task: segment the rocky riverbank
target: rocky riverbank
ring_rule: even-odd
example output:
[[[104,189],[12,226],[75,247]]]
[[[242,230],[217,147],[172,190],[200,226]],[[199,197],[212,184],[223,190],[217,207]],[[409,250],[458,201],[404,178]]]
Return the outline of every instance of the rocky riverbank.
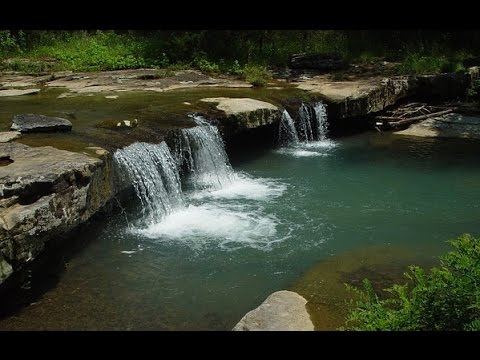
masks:
[[[4,281],[15,271],[19,270],[27,263],[35,259],[44,249],[48,241],[64,235],[89,219],[110,200],[113,194],[113,183],[111,158],[106,155],[97,157],[61,150],[51,147],[32,147],[14,142],[0,143],[0,157],[5,160],[0,170],[0,284]]]

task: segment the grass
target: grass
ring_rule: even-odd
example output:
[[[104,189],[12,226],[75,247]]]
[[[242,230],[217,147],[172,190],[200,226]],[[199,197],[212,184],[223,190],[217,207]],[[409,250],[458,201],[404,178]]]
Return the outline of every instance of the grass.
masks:
[[[451,54],[441,54],[436,51],[432,53],[426,52],[408,52],[399,68],[399,69],[402,74],[429,74],[465,71],[464,61],[472,56],[471,54],[461,51]]]
[[[125,36],[121,39],[115,34],[107,32],[99,32],[94,36],[89,36],[83,33],[73,37],[65,41],[60,41],[50,45],[41,46],[34,50],[31,55],[33,59],[38,59],[53,58],[56,62],[56,70],[89,71],[126,69],[146,67],[148,65],[144,58],[135,54],[141,53],[141,43]]]
[[[3,29],[0,33],[0,70],[10,70],[28,73],[39,73],[65,70],[78,71],[95,71],[128,69],[150,67],[168,69],[172,71],[190,68],[195,68],[209,74],[229,74],[245,79],[256,86],[263,86],[271,76],[268,66],[286,66],[292,54],[302,52],[315,52],[339,54],[350,61],[366,64],[373,64],[386,59],[402,63],[397,70],[400,74],[420,74],[464,71],[463,61],[474,56],[467,52],[447,49],[439,42],[428,43],[411,41],[397,48],[388,47],[391,37],[385,41],[377,41],[372,34],[363,35],[359,32],[325,31],[290,31],[220,32],[186,32],[144,33],[125,31],[120,32],[108,31],[30,31],[30,43],[27,47],[26,32],[20,32],[22,36]]]

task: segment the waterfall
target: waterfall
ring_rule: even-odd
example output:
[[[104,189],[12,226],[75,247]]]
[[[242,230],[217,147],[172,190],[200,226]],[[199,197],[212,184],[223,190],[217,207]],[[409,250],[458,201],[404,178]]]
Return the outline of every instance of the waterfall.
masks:
[[[282,114],[279,131],[279,143],[284,145],[289,144],[295,144],[299,142],[298,134],[295,128],[294,122],[289,113],[285,109]]]
[[[197,126],[186,129],[182,129],[181,134],[182,138],[180,142],[181,149],[174,151],[178,154],[183,154],[177,163],[183,163],[189,173],[191,182],[195,189],[220,189],[236,180],[236,176],[230,164],[225,149],[224,144],[217,127],[211,125],[201,116],[195,115],[193,117]]]
[[[288,112],[284,109],[279,128],[279,143],[282,145],[298,145],[301,143],[308,143],[326,140],[328,135],[328,123],[326,107],[322,102],[317,102],[313,107],[302,103],[298,111],[298,119],[296,124]]]
[[[181,190],[180,178],[175,161],[170,152],[169,148],[164,141],[159,144],[134,143],[122,149],[117,150],[114,155],[114,160],[121,170],[122,174],[125,179],[133,184],[136,194],[140,200],[142,205],[142,220],[150,224],[155,222],[169,214],[175,209],[183,206],[184,202]]]
[[[325,105],[321,102],[319,102],[314,105],[314,110],[316,119],[317,131],[317,139],[320,140],[326,140],[328,135],[328,124],[327,113]]]
[[[300,132],[302,135],[303,140],[308,141],[313,141],[314,139],[314,135],[312,129],[312,118],[311,113],[309,107],[302,103],[299,109],[299,120]]]
[[[209,124],[200,116],[193,116],[197,126],[181,130],[177,136],[172,156],[169,148],[165,142],[158,144],[135,143],[115,152],[114,159],[120,171],[121,176],[125,182],[133,184],[137,196],[140,200],[142,207],[142,220],[148,224],[157,223],[176,210],[185,207],[180,178],[180,170],[183,172],[196,190],[210,189],[215,190],[223,188],[238,179],[230,164],[225,150],[223,141],[216,127]]]
[[[197,250],[213,241],[221,248],[229,251],[240,247],[267,248],[279,240],[276,236],[276,218],[264,213],[261,203],[281,195],[287,186],[269,179],[255,178],[243,173],[235,173],[230,164],[218,129],[208,123],[201,116],[192,116],[197,126],[172,132],[172,152],[165,142],[158,144],[135,143],[115,152],[114,161],[122,185],[132,185],[136,195],[140,200],[137,204],[141,211],[141,219],[129,227],[129,231],[155,241],[179,241]],[[182,185],[192,185],[187,192],[182,193]],[[237,199],[249,199],[244,203],[238,203]]]

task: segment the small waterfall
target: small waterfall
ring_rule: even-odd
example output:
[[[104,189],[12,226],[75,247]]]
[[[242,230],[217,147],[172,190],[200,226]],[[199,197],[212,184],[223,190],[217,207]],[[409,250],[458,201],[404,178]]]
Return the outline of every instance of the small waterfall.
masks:
[[[303,142],[310,143],[310,142],[326,140],[328,135],[328,123],[326,107],[322,102],[318,102],[313,107],[302,103],[298,111],[298,119],[296,123],[285,109],[283,112],[279,128],[279,143],[282,145],[297,145]]]
[[[158,221],[170,213],[175,209],[183,206],[184,202],[181,190],[180,179],[175,161],[171,154],[169,149],[164,141],[159,144],[134,143],[122,149],[117,150],[114,155],[114,159],[121,170],[122,174],[125,179],[133,184],[136,194],[140,200],[142,205],[142,220],[150,224]]]
[[[321,102],[319,102],[314,105],[314,110],[316,119],[317,131],[317,139],[320,140],[326,140],[328,135],[328,124],[327,113],[325,105]]]
[[[223,141],[218,131],[217,127],[210,125],[202,116],[193,116],[197,126],[182,130],[181,149],[174,151],[178,154],[183,154],[177,163],[183,163],[190,175],[191,181],[195,189],[204,189],[206,188],[219,189],[231,183],[237,178],[231,166],[227,155],[225,149]]]
[[[165,142],[158,144],[135,143],[115,152],[114,161],[121,185],[133,185],[135,193],[140,200],[133,210],[141,210],[139,222],[129,225],[129,231],[155,241],[180,241],[196,250],[213,242],[221,248],[229,251],[241,247],[264,249],[279,241],[276,235],[276,218],[265,213],[260,203],[279,196],[284,192],[286,186],[269,179],[255,178],[243,173],[235,173],[230,164],[218,129],[208,123],[201,116],[193,116],[197,126],[172,132],[167,138],[173,149],[171,152]],[[182,180],[186,180],[186,185],[192,185],[188,192],[182,193]],[[248,199],[248,202],[239,203],[238,199]]]
[[[294,122],[289,113],[285,109],[282,114],[279,131],[279,143],[284,145],[291,144],[295,144],[299,142],[298,134],[295,128]]]
[[[309,107],[302,103],[299,109],[299,122],[300,132],[302,135],[303,140],[308,141],[313,141],[314,139],[314,135],[312,129],[312,118],[311,113]]]

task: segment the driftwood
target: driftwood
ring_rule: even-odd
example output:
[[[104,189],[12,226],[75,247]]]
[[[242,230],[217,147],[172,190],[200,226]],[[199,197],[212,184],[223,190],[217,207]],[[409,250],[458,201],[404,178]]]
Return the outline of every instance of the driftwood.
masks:
[[[408,126],[409,125],[428,118],[444,115],[452,112],[456,109],[454,107],[430,106],[424,103],[411,103],[387,112],[391,115],[376,116],[375,119],[380,121],[375,123],[375,128],[380,131],[382,129],[393,129],[397,130]]]
[[[446,109],[448,110],[438,111],[440,112],[431,113],[419,116],[408,118],[393,122],[389,122],[389,126],[393,129],[396,129],[403,126],[412,124],[419,121],[429,118],[438,116],[453,112],[453,109]]]

